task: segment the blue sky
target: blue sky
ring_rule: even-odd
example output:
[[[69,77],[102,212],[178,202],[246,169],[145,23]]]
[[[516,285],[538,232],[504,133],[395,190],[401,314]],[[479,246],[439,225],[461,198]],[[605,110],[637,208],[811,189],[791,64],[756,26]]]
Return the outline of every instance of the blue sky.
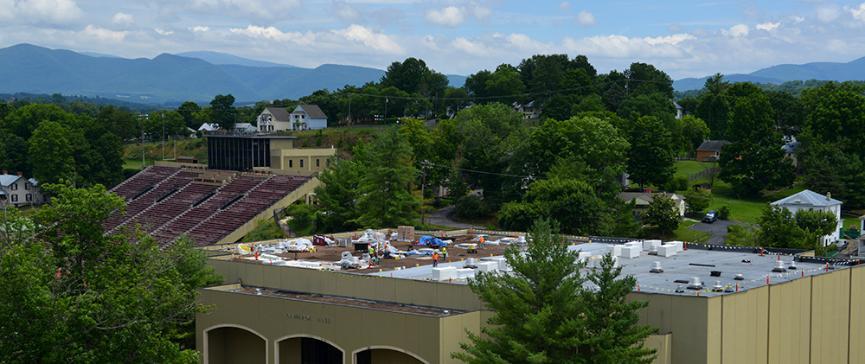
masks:
[[[778,1],[697,0],[687,1],[609,0],[605,1],[409,0],[114,0],[0,0],[0,47],[25,42],[51,47],[111,54],[126,57],[152,57],[159,54],[199,50],[220,51],[256,59],[308,67],[328,63],[351,64],[383,68],[392,61],[411,56],[422,58],[440,72],[467,74],[503,63],[516,64],[523,58],[539,53],[585,54],[599,70],[622,69],[635,60],[654,64],[676,78],[722,73],[748,72],[774,64],[819,61],[848,61],[865,56],[865,1],[798,0]]]

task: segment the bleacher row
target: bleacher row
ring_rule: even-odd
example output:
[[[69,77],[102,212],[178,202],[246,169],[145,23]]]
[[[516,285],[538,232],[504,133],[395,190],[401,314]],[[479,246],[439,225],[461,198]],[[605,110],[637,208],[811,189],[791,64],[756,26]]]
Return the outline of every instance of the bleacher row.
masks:
[[[196,180],[204,171],[158,166],[151,166],[115,187],[112,191],[127,200],[126,214],[115,213],[104,222],[105,231],[137,226],[157,239],[161,245],[167,245],[183,234],[189,235],[200,247],[215,243],[234,231],[308,181],[308,177],[274,175],[266,174],[238,174],[222,186]]]

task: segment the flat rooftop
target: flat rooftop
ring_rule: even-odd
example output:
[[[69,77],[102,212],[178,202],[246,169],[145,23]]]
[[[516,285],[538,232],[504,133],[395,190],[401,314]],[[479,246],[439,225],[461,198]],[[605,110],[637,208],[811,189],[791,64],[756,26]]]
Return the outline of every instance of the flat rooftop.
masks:
[[[847,260],[828,260],[796,255],[800,251],[768,252],[760,254],[758,248],[714,246],[655,240],[627,242],[621,239],[593,237],[594,241],[618,241],[614,243],[582,242],[572,239],[569,249],[578,252],[585,263],[584,273],[594,268],[605,254],[613,252],[624,274],[635,277],[637,281],[636,292],[688,296],[717,296],[795,280],[803,277],[823,274],[859,263]],[[315,252],[288,252],[270,253],[283,259],[276,264],[272,261],[256,261],[252,256],[235,254],[213,257],[213,259],[232,260],[248,264],[270,264],[332,271],[345,274],[360,274],[399,279],[431,281],[447,284],[465,284],[479,271],[509,272],[510,268],[504,261],[503,255],[509,244],[494,242],[514,241],[516,233],[488,234],[485,239],[493,242],[477,249],[477,254],[462,247],[467,242],[477,242],[476,234],[462,233],[449,237],[453,242],[448,247],[448,259],[439,263],[437,268],[432,267],[432,258],[422,255],[408,255],[395,259],[382,259],[380,264],[362,269],[342,269],[337,263],[344,252],[349,252],[355,257],[361,257],[363,252],[354,250],[353,245],[317,247]],[[421,248],[415,244],[394,242],[393,246],[401,251]],[[671,254],[658,251],[661,246],[665,250],[677,244],[679,248]],[[228,245],[218,249],[236,252],[237,245]],[[629,245],[636,245],[630,254],[620,254]],[[258,244],[272,247],[276,244],[272,241]],[[695,277],[702,288],[693,287]],[[663,272],[653,272],[658,264]]]
[[[243,286],[236,284],[207,288],[212,290],[250,295],[260,295],[279,298],[294,301],[321,304],[339,305],[349,307],[426,316],[435,317],[444,317],[466,313],[464,311],[447,308],[414,305],[374,300],[362,299],[340,296],[297,292],[287,291],[261,287],[247,286]]]
[[[639,256],[630,259],[619,257],[617,261],[622,268],[622,275],[629,275],[636,278],[638,292],[691,296],[717,296],[764,286],[791,281],[807,276],[818,275],[838,269],[845,269],[847,265],[830,264],[811,262],[796,261],[792,267],[793,255],[761,254],[750,252],[745,252],[740,248],[717,247],[711,250],[693,248],[681,251],[670,257],[649,254],[646,250],[640,252]],[[426,280],[436,280],[432,265],[373,273],[371,275],[403,279]],[[590,254],[583,272],[588,272],[601,256],[613,250],[613,244],[587,243],[569,246],[571,250]],[[466,284],[471,274],[467,278],[459,277],[442,281],[453,284]],[[695,276],[702,282],[703,289],[687,288]],[[438,265],[442,267],[464,268],[466,262],[453,262]],[[785,271],[772,272],[781,260]],[[650,272],[658,262],[663,272],[659,273]],[[480,258],[480,261],[492,261],[503,257]],[[510,272],[510,267],[504,267],[501,272]],[[741,279],[736,279],[740,273]]]

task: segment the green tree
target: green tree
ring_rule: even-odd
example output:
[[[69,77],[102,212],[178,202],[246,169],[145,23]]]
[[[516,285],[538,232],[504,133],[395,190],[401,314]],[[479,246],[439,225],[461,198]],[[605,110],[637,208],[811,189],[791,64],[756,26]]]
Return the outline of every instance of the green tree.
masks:
[[[211,122],[216,123],[222,129],[233,129],[236,122],[236,110],[234,106],[235,98],[231,94],[227,95],[216,95],[210,103],[210,110]]]
[[[219,280],[205,264],[203,252],[193,249],[189,241],[181,241],[163,252],[147,235],[106,235],[101,226],[105,218],[123,205],[123,201],[100,186],[84,189],[76,189],[59,185],[42,185],[54,195],[51,203],[36,213],[36,230],[25,239],[15,241],[0,252],[0,319],[4,324],[0,326],[0,356],[11,362],[113,362],[120,358],[132,362],[198,362],[191,338],[194,316],[204,308],[195,303],[196,289],[215,283]]]
[[[391,86],[411,94],[416,93],[425,96],[442,96],[448,84],[447,76],[429,69],[424,61],[416,58],[410,57],[401,62],[393,62],[388,68],[381,80],[381,85],[385,87]]]
[[[6,130],[0,129],[0,169],[12,171],[21,171],[30,176],[31,172],[27,151],[28,147],[26,140]]]
[[[788,210],[782,207],[768,206],[763,212],[759,221],[760,229],[758,233],[759,241],[763,245],[771,247],[790,248],[800,248],[804,247],[804,242],[806,238],[805,233],[797,224],[794,215]]]
[[[711,193],[705,190],[701,189],[693,189],[685,192],[683,197],[684,197],[686,202],[687,212],[692,215],[697,214],[702,214],[708,207],[711,201]]]
[[[659,194],[654,196],[653,200],[649,205],[643,217],[643,222],[652,227],[656,233],[665,236],[670,234],[677,229],[680,221],[679,208],[676,203],[670,196]]]
[[[464,352],[454,353],[453,357],[467,363],[588,363],[651,362],[652,353],[641,346],[652,330],[637,324],[637,311],[646,305],[641,303],[627,303],[624,297],[633,290],[634,278],[620,278],[620,270],[614,268],[612,257],[607,257],[599,272],[592,273],[587,277],[600,288],[592,293],[583,286],[588,278],[579,270],[584,266],[577,261],[577,252],[568,250],[568,244],[561,236],[554,234],[550,223],[542,220],[535,224],[528,236],[529,243],[525,252],[511,246],[504,255],[513,272],[509,274],[480,273],[469,283],[472,289],[493,312],[487,327],[483,328],[481,335],[469,332],[469,342],[460,344]],[[602,343],[598,335],[608,340]]]
[[[726,90],[730,85],[723,80],[722,74],[717,74],[706,80],[704,88],[706,92],[698,98],[698,105],[696,109],[696,115],[705,121],[710,130],[710,137],[714,139],[724,139],[727,129],[727,122],[730,106],[726,96]]]
[[[835,214],[827,211],[813,210],[799,210],[795,215],[795,220],[798,227],[803,230],[808,237],[809,243],[815,247],[817,255],[823,255],[824,250],[823,237],[832,233],[838,229],[838,222]]]
[[[687,155],[695,155],[696,151],[700,144],[708,138],[710,134],[710,130],[706,123],[700,118],[690,115],[685,115],[682,119],[678,121],[681,135],[682,149]]]
[[[364,227],[380,227],[384,226],[413,225],[417,220],[419,200],[411,194],[416,171],[413,164],[412,155],[412,149],[407,140],[401,138],[397,128],[389,128],[385,132],[377,137],[370,147],[368,157],[363,166],[365,170],[359,187],[358,208],[360,212],[357,220],[358,224]]]
[[[75,115],[65,111],[57,105],[43,104],[29,104],[15,109],[4,118],[0,128],[9,130],[16,135],[24,139],[29,139],[34,130],[43,122],[50,121],[66,126],[75,119]]]
[[[647,184],[662,185],[671,180],[675,171],[674,163],[673,146],[669,132],[657,117],[646,116],[638,119],[633,127],[630,140],[631,144],[628,161],[628,170],[631,179],[643,186]]]
[[[49,121],[40,124],[28,142],[28,151],[33,168],[33,176],[42,183],[55,183],[65,179],[73,180],[77,178],[73,147],[69,140],[69,130],[57,122]]]
[[[622,267],[618,266],[612,255],[606,254],[600,262],[600,267],[593,270],[587,276],[588,280],[596,286],[597,290],[585,291],[582,296],[587,310],[586,316],[587,338],[580,346],[578,352],[584,355],[587,363],[653,363],[655,351],[642,346],[645,339],[656,331],[652,328],[638,324],[639,318],[638,312],[649,305],[645,301],[626,301],[627,295],[634,290],[636,279],[632,276],[621,277]]]
[[[322,185],[316,188],[317,207],[320,214],[318,228],[322,231],[348,231],[360,227],[356,222],[359,215],[358,203],[358,194],[363,168],[354,160],[333,160],[328,168],[319,175]]]
[[[186,126],[195,130],[196,130],[201,126],[202,122],[201,120],[197,119],[196,114],[200,112],[201,108],[198,104],[190,101],[186,101],[179,106],[176,111],[180,114]]]

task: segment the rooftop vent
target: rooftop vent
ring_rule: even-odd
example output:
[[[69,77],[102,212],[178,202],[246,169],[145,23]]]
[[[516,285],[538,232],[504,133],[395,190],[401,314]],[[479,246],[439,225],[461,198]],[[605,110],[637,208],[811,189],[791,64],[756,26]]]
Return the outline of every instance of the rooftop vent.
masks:
[[[468,268],[475,269],[478,267],[477,264],[477,259],[475,258],[469,258],[465,260],[464,268]]]
[[[723,286],[721,285],[721,281],[715,281],[715,283],[712,288],[712,291],[715,292],[722,292],[723,290]]]
[[[734,276],[734,280],[736,280],[740,281],[744,280],[744,277],[742,273],[739,273]]]
[[[784,262],[781,260],[777,260],[775,266],[772,270],[772,272],[786,272],[787,269],[784,266]]]
[[[685,292],[685,290],[684,286],[680,285],[678,285],[675,291],[677,293],[681,293]]]
[[[789,266],[788,267],[789,270],[796,270],[797,268],[795,260],[791,261]]]
[[[703,287],[703,285],[700,279],[700,278],[695,276],[691,278],[689,283],[688,284],[687,288],[689,289],[696,290],[701,290]]]
[[[710,276],[715,277],[720,277],[722,272],[720,271],[711,271],[710,274]]]
[[[663,273],[664,270],[663,269],[660,262],[659,261],[655,261],[653,266],[654,267],[650,269],[650,273]]]

